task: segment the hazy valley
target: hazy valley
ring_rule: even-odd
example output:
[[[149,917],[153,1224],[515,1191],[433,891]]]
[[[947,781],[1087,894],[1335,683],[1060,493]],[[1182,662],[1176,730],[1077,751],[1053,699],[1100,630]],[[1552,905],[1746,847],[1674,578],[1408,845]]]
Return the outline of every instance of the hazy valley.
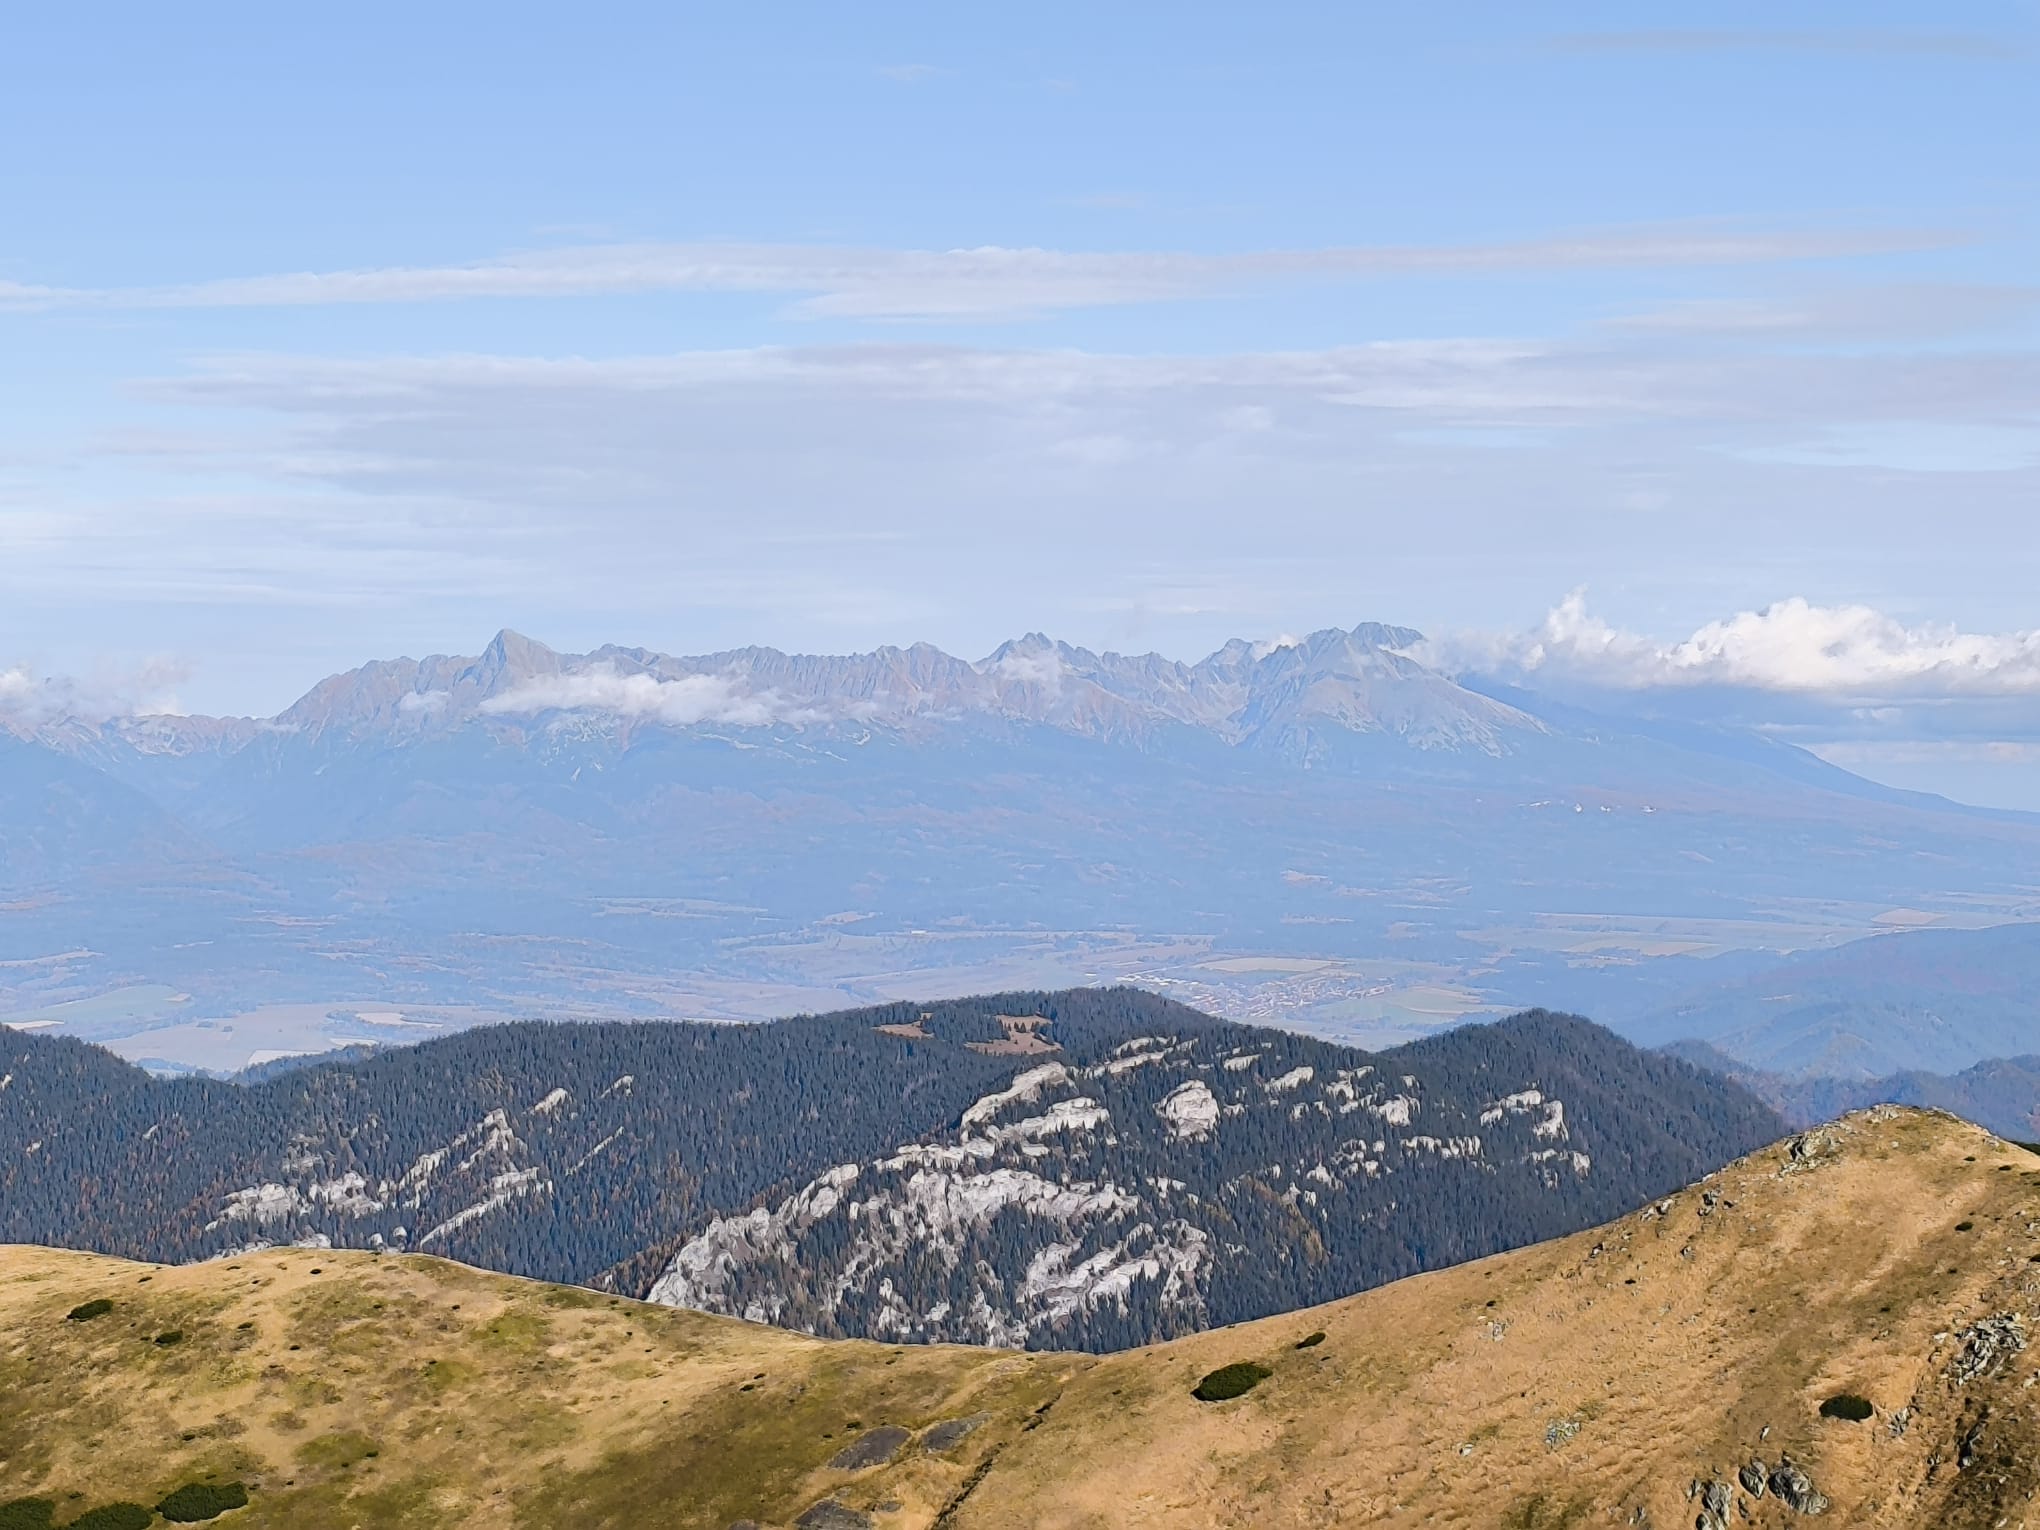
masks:
[[[0,729],[0,1019],[102,1042],[155,1066],[226,1071],[275,1055],[405,1039],[518,1016],[765,1018],[802,1009],[1075,983],[1136,982],[1213,1011],[1376,1046],[1532,1005],[1587,1012],[1653,1043],[1698,1036],[1767,1068],[1871,1076],[1919,1065],[1903,1015],[1761,1040],[1778,1011],[1757,984],[1785,951],[1819,952],[1821,997],[1860,1017],[1889,1002],[1887,944],[2040,914],[2040,820],[1880,788],[1761,733],[1644,714],[1601,715],[1429,667],[1418,633],[1369,624],[1278,646],[1232,642],[1197,664],[1100,654],[1031,636],[969,663],[924,645],[828,659],[751,649],[687,659],[616,647],[567,656],[506,632],[478,656],[378,662],[323,682],[274,719],[46,717]],[[1968,996],[1934,1063],[1961,1066],[1996,1053],[2029,1016],[2018,981],[2039,941],[1987,933],[2012,965],[1995,988]]]

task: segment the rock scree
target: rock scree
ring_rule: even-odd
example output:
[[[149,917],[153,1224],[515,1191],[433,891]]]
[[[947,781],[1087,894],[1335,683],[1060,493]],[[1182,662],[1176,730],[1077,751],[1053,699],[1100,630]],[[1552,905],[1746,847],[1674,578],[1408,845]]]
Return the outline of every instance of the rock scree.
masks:
[[[990,1413],[979,1413],[970,1416],[938,1421],[923,1432],[920,1443],[923,1451],[933,1454],[941,1454],[953,1449],[972,1433],[990,1420]]]
[[[828,1464],[831,1469],[841,1471],[856,1471],[884,1465],[892,1461],[911,1438],[910,1430],[894,1425],[884,1425],[870,1430],[835,1455]]]

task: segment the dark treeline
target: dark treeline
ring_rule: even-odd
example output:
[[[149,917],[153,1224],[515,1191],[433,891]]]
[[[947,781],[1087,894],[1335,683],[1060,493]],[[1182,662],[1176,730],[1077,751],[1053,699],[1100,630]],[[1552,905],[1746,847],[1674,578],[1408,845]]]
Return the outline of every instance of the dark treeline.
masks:
[[[1099,1053],[1142,1029],[1207,1030],[1221,1021],[1138,990],[1084,990],[880,1008],[752,1026],[527,1022],[481,1028],[360,1059],[302,1067],[249,1084],[203,1079],[157,1079],[90,1044],[0,1029],[0,1199],[0,1241],[55,1244],[165,1261],[192,1259],[260,1237],[281,1241],[319,1231],[351,1244],[410,1241],[491,1194],[496,1175],[534,1168],[554,1187],[462,1224],[431,1244],[436,1252],[541,1278],[582,1282],[690,1225],[801,1183],[832,1163],[865,1157],[940,1129],[1017,1070],[1017,1059],[973,1052],[962,1043],[1001,1039],[998,1014],[1048,1014],[1071,1056]],[[358,1173],[381,1210],[337,1218],[315,1201],[307,1217],[220,1220],[233,1192],[262,1184],[328,1185]],[[375,1193],[500,1109],[515,1140],[459,1167],[490,1135],[483,1130],[421,1183],[384,1198]],[[879,1033],[876,1025],[913,1023],[925,1014],[926,1042]],[[532,1110],[556,1088],[567,1098],[550,1112]]]

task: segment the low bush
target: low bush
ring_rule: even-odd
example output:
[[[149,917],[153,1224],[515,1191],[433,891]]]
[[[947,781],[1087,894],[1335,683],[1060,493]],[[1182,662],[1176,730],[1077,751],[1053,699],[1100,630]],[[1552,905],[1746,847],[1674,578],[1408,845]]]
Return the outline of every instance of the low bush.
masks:
[[[167,1347],[181,1343],[185,1336],[181,1330],[173,1330],[156,1335],[153,1342],[158,1346]]]
[[[1294,1347],[1298,1350],[1311,1348],[1323,1343],[1328,1335],[1323,1331],[1315,1331],[1298,1341]]]
[[[197,1523],[213,1519],[223,1513],[246,1506],[249,1501],[244,1484],[236,1481],[221,1484],[192,1483],[181,1486],[165,1497],[157,1506],[158,1512],[167,1520],[177,1523]]]
[[[76,1322],[84,1322],[106,1314],[112,1310],[114,1304],[109,1298],[99,1298],[85,1302],[71,1309],[67,1316],[67,1321]]]
[[[1191,1393],[1199,1401],[1211,1402],[1228,1400],[1245,1394],[1273,1374],[1269,1369],[1255,1362],[1236,1362],[1220,1368],[1204,1376]]]
[[[1875,1411],[1874,1406],[1868,1399],[1854,1393],[1840,1393],[1825,1400],[1820,1406],[1819,1412],[1824,1417],[1856,1422],[1864,1421],[1872,1417]]]
[[[0,1530],[49,1530],[53,1524],[55,1505],[52,1500],[40,1498],[21,1498],[0,1504]]]
[[[69,1523],[65,1530],[147,1530],[155,1518],[154,1511],[146,1506],[129,1502],[119,1502],[95,1507]]]

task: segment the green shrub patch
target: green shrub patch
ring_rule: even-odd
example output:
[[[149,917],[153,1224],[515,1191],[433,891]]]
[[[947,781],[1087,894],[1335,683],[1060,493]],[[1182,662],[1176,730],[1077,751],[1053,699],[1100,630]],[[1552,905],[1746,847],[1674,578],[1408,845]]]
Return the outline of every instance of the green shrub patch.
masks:
[[[173,1346],[182,1342],[185,1336],[181,1330],[172,1330],[156,1335],[153,1342],[158,1346],[165,1347]]]
[[[21,1498],[0,1504],[0,1530],[51,1530],[54,1520],[55,1505],[52,1500],[40,1498]]]
[[[85,1302],[71,1309],[67,1316],[67,1321],[76,1322],[85,1322],[103,1315],[111,1311],[114,1304],[109,1298],[99,1298]]]
[[[1205,1403],[1232,1399],[1245,1394],[1273,1374],[1269,1369],[1254,1362],[1236,1362],[1220,1368],[1204,1376],[1192,1392],[1193,1397]]]
[[[1875,1411],[1873,1404],[1867,1398],[1851,1393],[1840,1393],[1827,1399],[1821,1404],[1819,1412],[1824,1417],[1856,1422],[1862,1422],[1872,1417]]]
[[[1323,1331],[1315,1331],[1298,1341],[1294,1347],[1298,1350],[1311,1348],[1323,1343],[1328,1335]]]
[[[213,1519],[223,1513],[246,1506],[250,1500],[242,1482],[234,1481],[222,1484],[192,1483],[181,1486],[165,1497],[156,1507],[165,1519],[177,1523],[197,1523]]]
[[[93,1508],[69,1523],[65,1530],[147,1530],[155,1518],[154,1511],[145,1506],[129,1502],[118,1502]]]

